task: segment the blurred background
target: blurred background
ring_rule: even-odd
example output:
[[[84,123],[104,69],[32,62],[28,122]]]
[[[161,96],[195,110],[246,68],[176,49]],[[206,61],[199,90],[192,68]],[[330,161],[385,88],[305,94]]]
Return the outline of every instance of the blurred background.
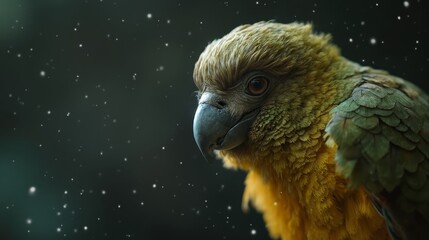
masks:
[[[343,55],[361,64],[385,69],[416,84],[429,91],[428,65],[429,61],[428,40],[429,5],[425,0],[393,1],[385,0],[343,1],[339,0],[323,1],[216,1],[147,0],[143,1],[107,0],[0,0],[0,239],[234,239],[269,239],[261,216],[253,210],[244,214],[241,209],[244,173],[224,169],[220,161],[207,165],[193,141],[192,122],[196,101],[192,77],[193,65],[208,42],[225,34],[238,25],[264,20],[313,22],[316,31],[331,33],[334,41],[342,50]]]

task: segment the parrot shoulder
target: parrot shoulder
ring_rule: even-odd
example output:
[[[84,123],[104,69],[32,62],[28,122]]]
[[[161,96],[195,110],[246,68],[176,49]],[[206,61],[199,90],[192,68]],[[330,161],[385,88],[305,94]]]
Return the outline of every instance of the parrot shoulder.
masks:
[[[336,159],[336,169],[338,173],[346,178],[350,188],[364,186],[369,193],[376,208],[385,218],[389,231],[394,239],[407,238],[417,239],[429,226],[429,97],[417,87],[410,83],[381,71],[372,70],[360,75],[360,84],[352,91],[351,96],[334,108],[331,112],[332,116],[325,129],[327,142],[337,147]]]

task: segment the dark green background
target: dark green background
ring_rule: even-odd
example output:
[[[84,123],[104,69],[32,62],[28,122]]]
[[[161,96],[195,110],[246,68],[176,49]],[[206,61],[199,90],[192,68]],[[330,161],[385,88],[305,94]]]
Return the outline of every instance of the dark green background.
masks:
[[[272,19],[282,22],[301,21],[314,23],[316,31],[332,33],[334,42],[339,45],[346,57],[363,64],[385,69],[415,83],[428,91],[428,35],[429,9],[427,1],[410,0],[407,8],[402,1],[197,1],[27,0],[0,0],[0,239],[248,239],[268,239],[261,216],[253,211],[245,215],[240,209],[244,173],[223,169],[221,162],[209,165],[203,159],[194,143],[192,133],[192,120],[196,102],[192,77],[193,65],[208,42],[225,34],[237,25]],[[31,186],[37,187],[35,194],[28,193]],[[370,43],[371,37],[376,39],[375,46]]]

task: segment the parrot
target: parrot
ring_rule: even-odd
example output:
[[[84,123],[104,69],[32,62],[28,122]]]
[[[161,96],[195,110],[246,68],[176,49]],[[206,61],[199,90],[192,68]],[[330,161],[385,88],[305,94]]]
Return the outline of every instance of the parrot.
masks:
[[[383,70],[361,65],[342,56],[339,47],[334,44],[330,34],[315,32],[312,23],[263,21],[238,26],[224,36],[208,43],[196,62],[193,71],[193,79],[197,89],[198,104],[193,121],[193,134],[198,147],[205,159],[210,162],[219,159],[226,168],[246,171],[242,207],[245,212],[251,206],[261,213],[270,237],[283,240],[322,239],[428,239],[429,221],[429,96],[414,84]]]

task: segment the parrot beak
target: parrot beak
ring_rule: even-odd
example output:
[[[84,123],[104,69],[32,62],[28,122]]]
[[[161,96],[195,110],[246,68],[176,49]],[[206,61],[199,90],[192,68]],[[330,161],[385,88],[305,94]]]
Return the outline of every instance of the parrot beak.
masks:
[[[259,111],[255,110],[238,117],[234,117],[229,110],[227,104],[220,104],[219,97],[215,94],[206,92],[202,95],[194,117],[193,126],[194,138],[201,152],[208,162],[212,162],[216,157],[214,150],[230,150],[242,144],[247,138],[250,127]]]

